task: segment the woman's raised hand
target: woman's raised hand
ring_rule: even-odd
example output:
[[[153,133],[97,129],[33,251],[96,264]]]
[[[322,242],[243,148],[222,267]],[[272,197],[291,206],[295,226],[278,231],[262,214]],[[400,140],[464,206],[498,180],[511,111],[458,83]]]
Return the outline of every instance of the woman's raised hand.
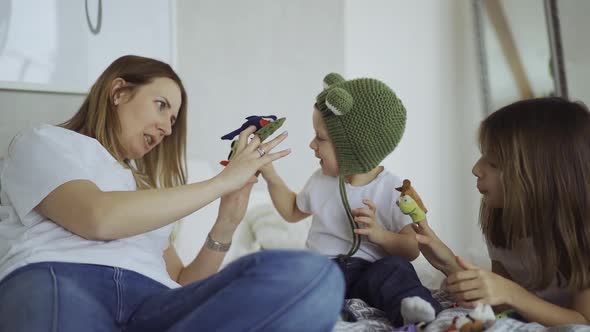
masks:
[[[253,183],[257,180],[255,176],[261,167],[265,165],[288,155],[291,151],[287,149],[272,153],[272,150],[282,142],[287,137],[287,133],[285,132],[268,142],[261,144],[259,137],[255,135],[251,140],[250,138],[256,130],[256,126],[251,126],[240,133],[238,142],[232,159],[222,172],[218,176],[223,182],[227,189],[226,192],[231,192],[240,189],[246,184]]]

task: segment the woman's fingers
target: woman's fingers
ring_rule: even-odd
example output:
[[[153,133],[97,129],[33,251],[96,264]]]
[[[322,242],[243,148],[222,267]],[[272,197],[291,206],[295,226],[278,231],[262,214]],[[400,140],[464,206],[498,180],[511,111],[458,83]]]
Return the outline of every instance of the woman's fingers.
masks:
[[[259,136],[255,135],[254,136],[249,142],[246,148],[246,151],[249,152],[253,151],[261,147],[260,145],[261,142]]]
[[[241,152],[248,144],[248,138],[256,131],[256,127],[252,125],[253,126],[250,126],[244,130],[239,134],[239,138],[237,143],[238,145],[236,149],[236,153]]]
[[[259,148],[261,148],[265,153],[269,153],[270,152],[278,145],[287,138],[288,134],[289,133],[285,131],[270,141],[266,143],[262,144],[260,144]]]

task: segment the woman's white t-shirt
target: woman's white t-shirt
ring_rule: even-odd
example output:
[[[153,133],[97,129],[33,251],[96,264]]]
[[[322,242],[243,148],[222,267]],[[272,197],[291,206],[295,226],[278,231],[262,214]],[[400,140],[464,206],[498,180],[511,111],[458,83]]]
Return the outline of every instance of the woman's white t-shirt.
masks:
[[[0,170],[0,280],[16,269],[31,263],[55,261],[62,262],[96,264],[123,268],[137,272],[170,287],[180,286],[168,276],[162,253],[168,245],[168,239],[171,229],[171,225],[143,234],[112,241],[94,241],[85,239],[67,230],[41,215],[34,209],[44,198],[59,186],[73,180],[89,180],[103,191],[133,191],[138,190],[131,171],[120,164],[113,157],[99,142],[94,139],[60,127],[45,125],[42,125],[22,131],[14,138],[9,147]]]

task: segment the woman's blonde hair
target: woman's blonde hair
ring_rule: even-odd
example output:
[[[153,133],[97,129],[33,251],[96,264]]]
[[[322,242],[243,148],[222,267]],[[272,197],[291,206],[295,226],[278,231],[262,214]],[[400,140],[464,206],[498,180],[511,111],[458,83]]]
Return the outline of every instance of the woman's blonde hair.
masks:
[[[539,98],[514,103],[494,112],[482,122],[479,134],[480,146],[483,154],[497,161],[503,185],[504,205],[501,209],[488,207],[482,200],[480,215],[480,224],[487,241],[496,247],[514,249],[520,240],[531,239],[537,264],[529,287],[536,290],[546,288],[557,278],[561,285],[576,290],[590,287],[590,170],[590,113],[584,105],[559,98]]]
[[[131,169],[134,175],[138,188],[142,189],[159,188],[166,188],[187,184],[186,142],[187,95],[181,80],[171,67],[165,63],[154,59],[131,55],[127,55],[117,59],[104,71],[93,85],[85,100],[76,114],[60,126],[94,138],[99,142],[121,163]],[[120,140],[121,128],[118,113],[112,97],[118,92],[126,90],[132,98],[139,87],[150,83],[157,78],[169,78],[177,84],[181,93],[181,105],[171,135],[167,137],[142,158],[135,160],[127,160],[124,156],[124,150]],[[121,78],[127,83],[112,94],[112,90],[115,78]]]

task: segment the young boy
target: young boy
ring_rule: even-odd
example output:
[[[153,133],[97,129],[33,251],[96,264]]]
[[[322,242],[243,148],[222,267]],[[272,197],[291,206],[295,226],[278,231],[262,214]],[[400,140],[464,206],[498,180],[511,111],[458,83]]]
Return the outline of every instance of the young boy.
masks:
[[[325,89],[317,96],[313,116],[313,124],[316,134],[310,145],[320,163],[321,169],[315,172],[299,194],[292,192],[270,164],[260,171],[266,181],[274,206],[282,217],[289,222],[297,222],[313,214],[312,224],[307,241],[308,248],[334,258],[344,273],[347,284],[346,298],[360,298],[370,305],[383,310],[394,325],[403,325],[404,319],[401,314],[401,300],[408,297],[419,297],[417,307],[412,314],[419,317],[410,320],[430,321],[441,308],[426,288],[422,286],[411,263],[419,254],[418,246],[409,216],[403,215],[395,203],[399,196],[395,188],[401,186],[401,179],[380,165],[381,161],[395,149],[404,132],[406,120],[406,110],[393,91],[383,83],[375,79],[363,78],[346,81],[339,74],[331,73],[324,78]]]

